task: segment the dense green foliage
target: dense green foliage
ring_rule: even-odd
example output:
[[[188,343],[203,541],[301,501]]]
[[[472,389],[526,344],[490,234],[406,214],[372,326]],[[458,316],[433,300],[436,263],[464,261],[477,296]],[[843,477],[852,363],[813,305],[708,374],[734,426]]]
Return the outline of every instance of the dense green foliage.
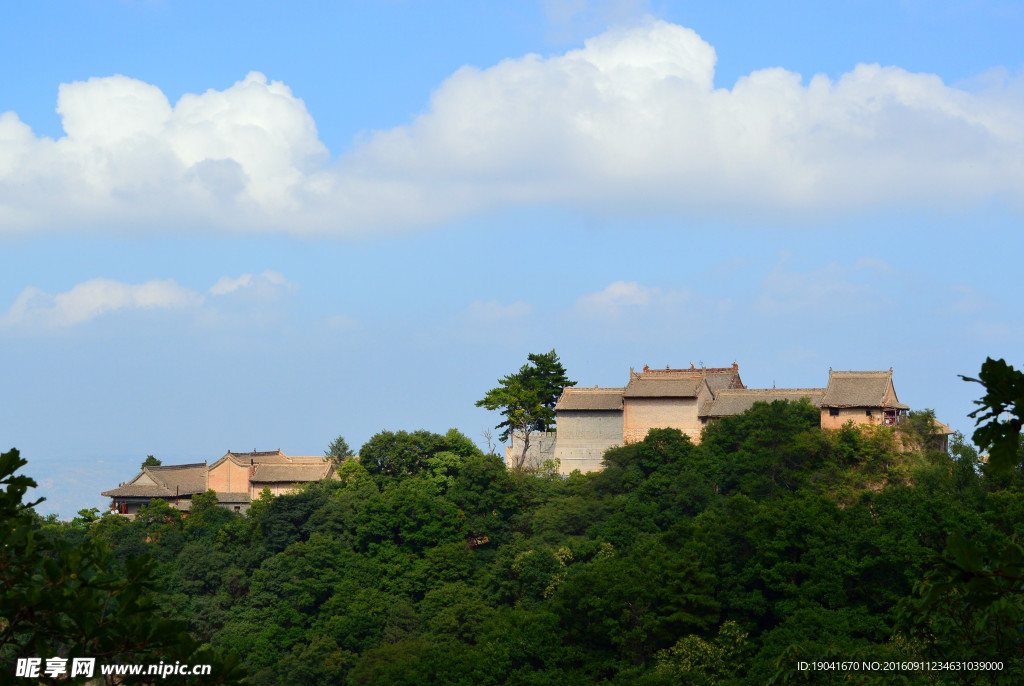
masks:
[[[253,684],[560,684],[1021,683],[1024,678],[1024,600],[1019,536],[1024,530],[1024,468],[992,474],[962,437],[954,440],[949,454],[929,451],[930,442],[908,431],[820,430],[815,407],[777,402],[710,424],[698,446],[676,430],[653,430],[643,442],[610,450],[603,473],[569,476],[511,471],[459,433],[381,432],[339,467],[339,480],[310,486],[292,495],[260,498],[244,517],[201,499],[185,519],[155,502],[133,522],[113,516],[61,526],[41,525],[41,534],[55,539],[105,541],[123,558],[144,550],[159,561],[165,614],[186,620],[194,636],[242,655]],[[797,663],[822,659],[898,661],[1000,660],[1003,671],[806,672]]]

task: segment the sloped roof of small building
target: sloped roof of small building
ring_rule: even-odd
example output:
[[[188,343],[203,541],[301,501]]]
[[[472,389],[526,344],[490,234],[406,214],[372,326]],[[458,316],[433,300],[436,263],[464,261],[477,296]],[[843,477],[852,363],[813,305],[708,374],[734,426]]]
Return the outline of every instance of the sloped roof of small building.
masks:
[[[248,503],[252,500],[247,492],[218,492],[217,495],[218,499],[218,503],[230,504],[241,503]]]
[[[111,497],[136,497],[145,498],[174,497],[175,494],[162,485],[156,485],[134,484],[133,480],[115,489],[102,492],[101,495]]]
[[[555,411],[587,410],[610,411],[621,411],[623,407],[623,388],[599,387],[592,388],[566,387],[555,406]]]
[[[893,389],[893,400],[888,403],[884,402],[886,394],[892,383],[892,370],[882,371],[829,371],[829,382],[821,401],[821,407],[886,407],[894,409],[909,409],[908,406],[899,402]]]
[[[100,494],[109,497],[145,497],[143,498],[186,496],[207,491],[207,464],[204,462],[180,465],[154,466],[144,467],[138,475],[124,485]]]
[[[624,390],[624,397],[630,398],[651,397],[698,397],[702,385],[706,385],[713,395],[722,390],[732,388],[744,388],[738,372],[738,365],[734,363],[731,367],[719,368],[697,367],[691,364],[690,369],[655,369],[645,366],[641,372],[636,372],[631,369],[629,383]]]
[[[320,463],[314,464],[256,464],[249,482],[256,483],[289,483],[319,481],[333,476],[333,465],[322,458]]]
[[[707,370],[706,379],[709,387],[714,394],[727,389],[745,389],[738,372],[738,366],[734,365],[734,369],[719,369]]]
[[[686,398],[697,397],[701,386],[705,383],[703,375],[686,372],[677,374],[673,373],[661,373],[657,375],[643,374],[632,376],[629,383],[623,391],[623,397],[628,398],[659,397],[682,397]]]
[[[805,398],[813,405],[818,406],[825,391],[823,388],[791,389],[779,388],[781,389],[728,389],[719,391],[714,400],[710,401],[703,406],[700,413],[704,417],[722,417],[739,415],[751,408],[755,402],[771,402],[779,400],[795,402]]]

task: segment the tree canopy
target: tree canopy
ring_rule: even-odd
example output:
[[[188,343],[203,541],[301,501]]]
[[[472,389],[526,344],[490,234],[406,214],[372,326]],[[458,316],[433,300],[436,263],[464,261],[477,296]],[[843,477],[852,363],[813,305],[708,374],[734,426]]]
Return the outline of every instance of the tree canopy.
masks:
[[[556,351],[552,349],[548,353],[528,355],[528,362],[516,372],[500,379],[498,386],[489,390],[482,399],[476,402],[476,406],[500,412],[505,419],[494,428],[501,429],[500,440],[507,441],[512,433],[524,434],[535,431],[552,431],[555,425],[554,407],[564,387],[574,386],[577,382],[569,379]]]
[[[1024,684],[1024,550],[1024,468],[996,470],[958,433],[951,438],[949,454],[931,448],[928,410],[904,432],[891,426],[822,429],[816,407],[778,400],[707,425],[698,443],[676,429],[652,429],[644,440],[607,451],[602,472],[566,476],[518,471],[479,450],[460,432],[383,431],[338,468],[339,477],[275,497],[265,492],[243,516],[217,506],[209,495],[197,496],[187,516],[156,500],[134,519],[88,512],[66,524],[23,510],[23,521],[45,550],[84,550],[82,543],[109,545],[108,566],[126,568],[139,551],[151,554],[159,620],[181,622],[197,640],[242,654],[249,684],[409,684],[665,686],[679,683],[723,686],[818,683]],[[797,665],[826,659],[905,665],[889,671],[812,672]],[[942,672],[904,666],[942,663]]]

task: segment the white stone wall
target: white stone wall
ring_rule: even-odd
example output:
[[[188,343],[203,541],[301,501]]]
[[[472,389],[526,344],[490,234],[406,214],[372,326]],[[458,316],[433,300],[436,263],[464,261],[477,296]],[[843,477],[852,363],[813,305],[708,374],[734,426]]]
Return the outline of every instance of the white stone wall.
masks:
[[[577,469],[583,472],[599,471],[603,468],[602,459],[604,452],[610,448],[623,445],[623,414],[619,411],[560,411],[557,415],[558,438],[554,454],[560,463],[559,472],[566,475]]]
[[[544,461],[552,459],[555,455],[556,436],[555,432],[532,432],[529,437],[529,445],[523,467],[531,469],[539,468]],[[523,443],[522,436],[512,434],[510,445],[506,447],[505,455],[507,467],[512,468],[516,463],[522,454]]]

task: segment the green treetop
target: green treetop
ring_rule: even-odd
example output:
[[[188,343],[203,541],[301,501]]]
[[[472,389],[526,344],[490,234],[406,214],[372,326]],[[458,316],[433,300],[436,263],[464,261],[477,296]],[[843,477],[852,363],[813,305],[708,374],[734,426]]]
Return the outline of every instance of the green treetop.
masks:
[[[556,352],[553,348],[549,353],[528,355],[529,363],[521,367],[519,371],[499,379],[499,386],[489,390],[482,399],[476,402],[476,406],[499,411],[505,419],[495,428],[502,429],[501,440],[508,440],[511,433],[526,434],[535,431],[550,431],[554,429],[555,422],[554,407],[563,389],[577,384],[568,378]]]
[[[325,456],[329,458],[332,462],[339,463],[350,457],[355,455],[342,435],[340,435],[332,441],[325,452]]]

